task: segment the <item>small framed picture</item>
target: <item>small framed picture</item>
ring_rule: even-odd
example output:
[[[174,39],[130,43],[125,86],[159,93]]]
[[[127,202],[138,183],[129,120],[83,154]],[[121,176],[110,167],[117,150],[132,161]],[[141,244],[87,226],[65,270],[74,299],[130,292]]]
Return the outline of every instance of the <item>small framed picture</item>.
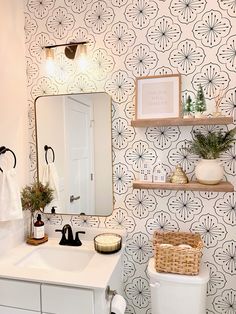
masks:
[[[136,106],[135,111],[136,119],[145,119],[172,118],[176,118],[180,117],[181,107],[181,76],[178,74],[172,74],[170,75],[151,76],[145,77],[140,77],[136,79]]]

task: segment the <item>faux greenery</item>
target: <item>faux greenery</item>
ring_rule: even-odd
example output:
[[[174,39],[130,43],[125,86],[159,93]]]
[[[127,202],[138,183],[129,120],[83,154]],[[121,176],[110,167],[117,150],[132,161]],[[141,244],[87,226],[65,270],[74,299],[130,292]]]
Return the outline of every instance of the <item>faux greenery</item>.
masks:
[[[195,104],[194,108],[196,112],[204,113],[202,112],[206,111],[206,101],[204,95],[203,89],[201,85],[201,83],[198,88]]]
[[[40,182],[36,182],[31,185],[24,188],[21,193],[21,199],[23,210],[30,210],[32,214],[33,213],[38,210],[43,209],[47,205],[53,200],[53,191],[49,186],[48,184],[44,185]]]
[[[205,159],[215,159],[219,157],[220,153],[221,153],[228,150],[232,145],[234,141],[234,137],[236,133],[236,127],[231,130],[223,133],[222,131],[216,132],[210,132],[207,134],[203,134],[200,132],[196,132],[192,141],[190,141],[190,146],[188,150],[190,152],[198,155]]]

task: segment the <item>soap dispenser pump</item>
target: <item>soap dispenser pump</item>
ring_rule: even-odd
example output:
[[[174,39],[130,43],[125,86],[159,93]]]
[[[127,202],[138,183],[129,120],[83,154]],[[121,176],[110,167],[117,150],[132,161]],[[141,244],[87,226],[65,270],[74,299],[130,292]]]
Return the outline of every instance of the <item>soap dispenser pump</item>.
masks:
[[[45,234],[44,227],[44,223],[41,219],[41,214],[38,214],[36,222],[34,224],[34,238],[36,239],[40,239],[44,238]]]

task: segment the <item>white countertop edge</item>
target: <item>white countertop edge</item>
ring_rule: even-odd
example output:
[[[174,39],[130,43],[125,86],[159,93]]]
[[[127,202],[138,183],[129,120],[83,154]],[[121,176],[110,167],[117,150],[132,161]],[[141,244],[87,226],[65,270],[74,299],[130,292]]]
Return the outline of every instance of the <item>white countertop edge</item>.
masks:
[[[14,265],[27,254],[38,248],[40,246],[32,246],[24,243],[14,248],[0,258],[0,278],[26,281],[59,285],[63,285],[83,288],[88,289],[105,289],[114,270],[121,258],[122,250],[113,254],[102,254],[95,252],[86,269],[81,272],[75,272],[56,270],[50,270],[26,267],[21,267]],[[93,247],[93,241],[83,241],[83,245],[79,247],[72,247],[66,246],[66,248],[89,250]],[[48,242],[40,245],[41,246],[54,247],[59,246],[58,242],[58,238],[50,238]]]

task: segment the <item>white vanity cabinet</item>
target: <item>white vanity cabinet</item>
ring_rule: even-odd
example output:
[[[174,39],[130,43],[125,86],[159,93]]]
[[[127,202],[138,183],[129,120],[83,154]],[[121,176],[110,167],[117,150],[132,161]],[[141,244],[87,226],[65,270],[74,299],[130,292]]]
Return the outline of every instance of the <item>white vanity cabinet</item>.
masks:
[[[38,283],[34,283],[21,281],[4,279],[0,279],[0,314],[33,314],[40,313],[41,309],[40,294],[40,286]]]
[[[80,313],[81,310],[83,314],[94,314],[94,291],[90,290],[77,288],[67,287],[42,284],[41,288],[42,298],[42,310],[43,314],[76,314]]]

